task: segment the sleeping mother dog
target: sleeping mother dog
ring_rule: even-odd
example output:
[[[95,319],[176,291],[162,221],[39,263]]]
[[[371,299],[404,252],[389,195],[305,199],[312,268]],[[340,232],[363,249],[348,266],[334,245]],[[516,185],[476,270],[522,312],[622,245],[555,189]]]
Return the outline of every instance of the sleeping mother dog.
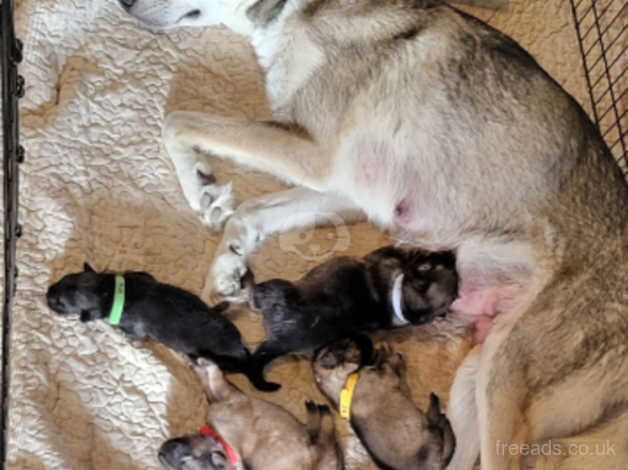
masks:
[[[164,122],[163,137],[188,202],[213,229],[227,223],[206,284],[225,298],[244,301],[249,297],[241,284],[248,258],[261,241],[276,233],[323,222],[331,212],[351,222],[367,218],[413,246],[431,250],[456,250],[460,290],[452,309],[476,320],[478,343],[457,371],[447,410],[458,444],[449,468],[471,470],[480,454],[483,468],[490,470],[519,468],[523,455],[495,450],[500,441],[522,449],[523,445],[570,435],[587,441],[590,429],[611,442],[628,422],[628,256],[628,185],[600,134],[581,107],[515,41],[486,24],[438,0],[120,0],[130,14],[153,27],[225,25],[248,38],[266,75],[266,90],[274,120],[270,121],[182,112],[171,113]],[[245,201],[234,213],[227,184],[212,182],[210,160],[203,152],[272,174],[295,185],[293,189]],[[586,467],[587,455],[550,455],[563,468]],[[628,446],[617,447],[616,456],[606,455],[602,468],[621,467],[628,459]]]

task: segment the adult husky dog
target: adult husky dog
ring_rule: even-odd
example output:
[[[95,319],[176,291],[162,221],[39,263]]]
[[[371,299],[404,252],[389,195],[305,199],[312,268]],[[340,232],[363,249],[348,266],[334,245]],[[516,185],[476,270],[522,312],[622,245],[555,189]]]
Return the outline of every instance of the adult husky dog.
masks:
[[[224,24],[248,37],[265,72],[274,121],[264,122],[175,111],[166,118],[162,135],[188,201],[213,228],[227,223],[210,275],[214,290],[230,299],[246,299],[240,283],[247,257],[261,240],[283,230],[320,222],[312,213],[334,213],[350,221],[366,217],[406,242],[432,250],[456,249],[462,288],[454,310],[477,318],[478,342],[455,376],[448,413],[459,444],[449,468],[460,470],[471,468],[480,453],[483,469],[519,468],[521,457],[517,445],[604,429],[611,440],[628,419],[628,272],[627,249],[628,189],[624,178],[596,129],[576,102],[514,41],[476,19],[435,0],[119,0],[132,15],[155,27]],[[270,173],[296,185],[294,189],[245,202],[232,214],[229,185],[215,185],[206,159],[199,151]],[[628,444],[617,441],[618,464],[628,461]]]

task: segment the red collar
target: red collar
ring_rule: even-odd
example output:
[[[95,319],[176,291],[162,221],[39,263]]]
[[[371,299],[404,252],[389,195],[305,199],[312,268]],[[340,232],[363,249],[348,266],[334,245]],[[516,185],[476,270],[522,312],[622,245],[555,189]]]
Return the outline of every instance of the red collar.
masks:
[[[208,424],[202,425],[199,431],[202,435],[211,437],[219,443],[223,448],[226,454],[229,461],[233,466],[237,465],[240,460],[238,453]]]

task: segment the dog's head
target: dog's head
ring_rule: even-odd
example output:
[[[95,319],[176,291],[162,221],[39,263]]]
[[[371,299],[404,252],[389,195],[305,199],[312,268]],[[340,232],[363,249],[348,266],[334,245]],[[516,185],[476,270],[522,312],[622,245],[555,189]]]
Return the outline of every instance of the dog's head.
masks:
[[[46,296],[48,305],[52,310],[61,315],[79,314],[82,321],[89,321],[102,318],[108,314],[103,306],[108,305],[111,301],[113,282],[113,274],[96,273],[86,262],[83,272],[66,275],[60,280],[49,287]]]
[[[332,400],[337,400],[341,389],[343,388],[349,375],[366,365],[371,364],[374,359],[374,350],[372,342],[368,337],[361,335],[351,339],[344,339],[322,348],[315,353],[312,365],[312,367],[317,384],[323,393]]]
[[[237,468],[231,464],[222,444],[212,437],[198,433],[171,439],[165,442],[159,450],[158,456],[160,461],[165,468],[169,470],[231,470]]]
[[[412,324],[426,323],[434,318],[447,312],[448,308],[458,295],[458,276],[456,270],[456,262],[454,254],[450,252],[430,252],[414,251],[402,262],[401,269],[403,276],[401,300],[402,304],[403,316]]]
[[[449,307],[456,297],[458,292],[458,276],[456,270],[456,260],[453,252],[431,252],[415,249],[407,249],[388,246],[379,249],[366,256],[365,260],[368,265],[373,283],[382,296],[387,298],[397,316],[402,316],[405,321],[414,324],[420,324],[428,322],[437,316],[446,313]]]
[[[208,26],[224,24],[236,30],[246,26],[249,21],[247,17],[247,10],[257,1],[253,0],[118,0],[122,7],[130,14],[151,27],[162,29],[168,29],[183,26]]]

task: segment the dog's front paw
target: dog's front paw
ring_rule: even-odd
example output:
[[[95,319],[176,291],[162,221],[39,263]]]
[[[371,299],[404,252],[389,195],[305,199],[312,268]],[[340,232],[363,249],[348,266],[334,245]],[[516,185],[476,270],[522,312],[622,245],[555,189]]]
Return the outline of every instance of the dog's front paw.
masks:
[[[214,231],[220,230],[228,219],[234,212],[232,189],[231,182],[221,186],[213,184],[204,186],[201,190],[200,199],[200,210],[203,223],[209,227]]]
[[[202,222],[215,231],[220,230],[224,225],[226,221],[234,212],[234,205],[232,187],[231,183],[220,185],[216,184],[216,179],[212,173],[210,165],[203,161],[198,161],[195,166],[195,170],[199,191],[197,196],[197,200],[192,203],[192,207],[196,207],[200,213]]]
[[[228,252],[216,257],[208,275],[203,292],[203,299],[211,298],[212,294],[234,303],[244,303],[248,301],[248,289],[243,285],[242,280],[248,269],[246,265],[244,257],[234,252]]]

